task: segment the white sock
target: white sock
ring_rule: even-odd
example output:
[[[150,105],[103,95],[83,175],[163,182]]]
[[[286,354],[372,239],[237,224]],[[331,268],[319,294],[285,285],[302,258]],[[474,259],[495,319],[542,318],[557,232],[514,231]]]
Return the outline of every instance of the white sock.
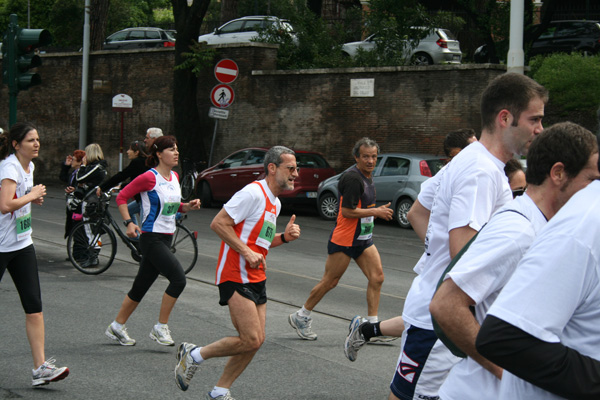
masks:
[[[157,322],[154,327],[158,330],[160,328],[164,326],[167,327],[169,326],[167,324],[163,324],[159,322]]]
[[[124,324],[119,324],[121,323],[116,322],[116,320],[111,323],[113,324],[111,324],[114,330],[121,330],[124,326]]]
[[[199,364],[203,362],[204,360],[200,352],[201,347],[196,347],[190,352],[190,356],[191,356],[195,363]]]
[[[308,310],[303,306],[298,312],[299,315],[305,317],[310,317],[311,313],[311,310]]]
[[[229,391],[229,389],[228,388],[218,387],[216,385],[210,393],[210,396],[213,398],[217,398],[218,396],[222,396],[226,395]]]
[[[366,317],[367,321],[371,323],[375,323],[378,322],[378,317],[377,315],[375,316],[368,316]]]

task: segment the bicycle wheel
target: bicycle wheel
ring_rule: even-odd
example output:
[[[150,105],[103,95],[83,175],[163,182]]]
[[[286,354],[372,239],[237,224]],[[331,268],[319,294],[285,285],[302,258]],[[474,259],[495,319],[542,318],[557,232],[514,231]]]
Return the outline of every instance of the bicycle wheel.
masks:
[[[94,275],[102,273],[110,267],[116,255],[116,238],[114,233],[103,221],[83,221],[74,226],[70,234],[67,243],[67,250],[69,258],[74,267],[84,274]]]
[[[177,258],[184,270],[185,274],[189,273],[194,268],[198,255],[197,236],[197,232],[193,232],[181,224],[177,224],[176,230],[173,236],[171,244],[171,252],[176,255]]]
[[[182,200],[187,201],[189,201],[192,197],[194,193],[194,188],[195,184],[194,179],[194,174],[190,172],[187,172],[182,179],[181,184],[181,194]]]

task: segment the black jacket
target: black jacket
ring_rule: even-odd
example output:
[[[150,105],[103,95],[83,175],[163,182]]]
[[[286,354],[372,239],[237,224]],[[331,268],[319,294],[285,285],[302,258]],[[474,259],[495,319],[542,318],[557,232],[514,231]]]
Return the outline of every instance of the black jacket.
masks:
[[[141,174],[145,172],[149,169],[145,163],[147,158],[143,157],[138,157],[133,159],[126,168],[114,175],[101,185],[101,190],[106,191],[122,182],[123,182],[129,179],[129,182],[134,179]]]
[[[78,185],[84,185],[87,190],[94,188],[92,187],[98,186],[106,179],[107,173],[107,164],[105,160],[100,160],[100,161],[92,163],[88,165],[80,167],[76,174],[76,180]]]

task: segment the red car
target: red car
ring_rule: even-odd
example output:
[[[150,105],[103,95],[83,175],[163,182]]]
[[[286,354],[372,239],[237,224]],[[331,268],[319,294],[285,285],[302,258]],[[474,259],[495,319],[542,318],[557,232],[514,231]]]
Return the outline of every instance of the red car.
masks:
[[[197,194],[205,207],[210,206],[212,202],[226,202],[238,191],[250,182],[264,178],[264,157],[269,148],[247,148],[235,152],[211,167],[206,169],[199,174],[196,183]],[[318,186],[321,181],[337,174],[320,153],[299,150],[295,150],[297,163],[300,169],[298,177],[295,181],[294,190],[281,193],[279,197],[282,202],[293,203],[316,204]]]

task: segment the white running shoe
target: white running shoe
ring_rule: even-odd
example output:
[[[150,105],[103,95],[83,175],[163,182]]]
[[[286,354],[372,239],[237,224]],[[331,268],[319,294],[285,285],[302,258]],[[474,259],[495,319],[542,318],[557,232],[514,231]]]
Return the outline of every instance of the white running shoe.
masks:
[[[288,320],[289,324],[295,329],[299,337],[306,340],[317,340],[317,334],[313,332],[311,328],[312,318],[300,316],[297,312],[295,312],[289,315]]]
[[[174,346],[174,342],[171,336],[170,331],[167,325],[161,325],[161,327],[157,329],[155,325],[149,335],[150,338],[158,343],[158,344],[166,346]]]
[[[209,400],[235,400],[231,395],[229,390],[225,395],[217,396],[219,397],[213,398],[210,394],[210,392],[208,392],[206,399]]]
[[[114,329],[111,322],[105,331],[105,335],[109,338],[120,343],[121,345],[126,346],[133,346],[137,342],[128,335],[127,330],[124,325],[121,329]]]
[[[179,388],[183,391],[187,390],[189,386],[189,383],[199,366],[193,359],[190,353],[197,346],[191,343],[184,342],[179,345],[176,357],[178,362],[174,370],[176,383]]]
[[[344,346],[344,352],[347,358],[352,362],[356,360],[358,351],[366,342],[360,330],[360,326],[362,325],[361,317],[357,315],[351,321],[349,327],[349,332],[345,341]]]
[[[43,363],[37,370],[32,370],[32,386],[39,386],[49,384],[49,383],[61,380],[65,378],[69,375],[69,369],[66,367],[62,367],[58,368],[54,365],[55,359],[54,358],[50,358]]]

